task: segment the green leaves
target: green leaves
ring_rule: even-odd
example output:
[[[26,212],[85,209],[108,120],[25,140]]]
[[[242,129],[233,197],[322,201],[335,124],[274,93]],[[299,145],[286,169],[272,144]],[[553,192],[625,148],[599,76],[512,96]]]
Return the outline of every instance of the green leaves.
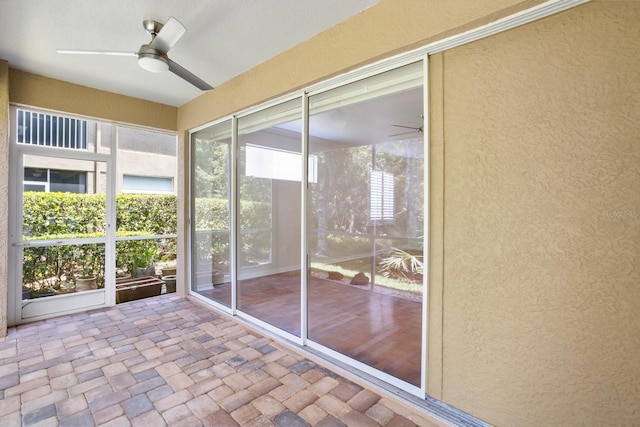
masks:
[[[64,235],[70,237],[80,237],[87,234],[105,232],[106,214],[106,199],[104,194],[80,194],[48,192],[24,192],[23,234],[28,238],[42,239],[42,236]],[[132,231],[153,234],[177,234],[177,198],[173,195],[121,194],[116,197],[116,230],[120,232]]]
[[[24,240],[32,241],[45,240],[64,240],[74,238],[92,238],[105,236],[106,213],[106,197],[101,194],[89,194],[24,192],[23,220]],[[75,275],[97,275],[99,288],[104,286],[105,268],[105,244],[94,244],[39,246],[28,247],[23,250],[23,283],[30,289],[59,288],[63,283],[73,282]],[[172,195],[143,195],[121,194],[116,197],[116,236],[137,236],[171,234],[177,234],[177,198]],[[132,240],[116,242],[116,262],[119,268],[131,272],[133,266],[148,266],[162,254],[176,253],[176,239]]]

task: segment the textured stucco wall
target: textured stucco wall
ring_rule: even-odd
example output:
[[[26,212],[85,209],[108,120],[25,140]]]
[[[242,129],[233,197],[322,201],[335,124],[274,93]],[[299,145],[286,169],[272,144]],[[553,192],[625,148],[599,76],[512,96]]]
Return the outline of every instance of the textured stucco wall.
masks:
[[[7,280],[8,242],[9,238],[8,227],[8,176],[9,150],[8,146],[9,138],[9,71],[8,62],[0,60],[0,164],[5,166],[0,167],[0,337],[5,336],[7,328]]]
[[[109,120],[174,131],[177,131],[177,108],[170,106],[103,91],[41,76],[10,68],[10,102],[47,109]]]
[[[443,400],[482,419],[502,426],[579,425],[640,425],[640,93],[640,1],[610,1],[590,3],[518,29],[448,51],[438,57],[434,74],[442,76],[444,100],[432,100],[443,111],[444,171],[443,287]]]

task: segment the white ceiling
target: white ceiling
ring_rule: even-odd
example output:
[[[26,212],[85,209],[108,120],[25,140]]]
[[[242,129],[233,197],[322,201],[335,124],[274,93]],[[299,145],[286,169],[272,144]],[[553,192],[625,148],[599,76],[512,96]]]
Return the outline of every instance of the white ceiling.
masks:
[[[102,0],[0,0],[0,58],[9,62],[10,67],[82,85],[175,106],[180,106],[203,93],[171,72],[151,73],[140,68],[135,57],[95,55],[65,55],[57,53],[55,49],[98,50],[135,52],[151,39],[142,26],[142,20],[151,19],[164,23],[172,15],[187,28],[187,32],[169,52],[171,59],[215,87],[373,5],[380,0]]]

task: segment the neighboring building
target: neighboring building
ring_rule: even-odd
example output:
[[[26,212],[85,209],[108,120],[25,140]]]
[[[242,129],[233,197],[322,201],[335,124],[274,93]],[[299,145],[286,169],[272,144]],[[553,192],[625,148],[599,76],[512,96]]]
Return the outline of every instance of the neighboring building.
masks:
[[[177,192],[177,156],[176,137],[170,134],[122,126],[118,126],[118,157],[116,171],[116,193],[174,194]],[[15,115],[18,143],[22,144],[71,149],[108,154],[114,145],[115,133],[113,124],[103,123],[88,119],[81,119],[50,113],[18,108]],[[30,191],[57,191],[79,193],[106,193],[106,168],[102,162],[62,159],[40,158],[35,155],[25,158],[24,171],[24,189]]]

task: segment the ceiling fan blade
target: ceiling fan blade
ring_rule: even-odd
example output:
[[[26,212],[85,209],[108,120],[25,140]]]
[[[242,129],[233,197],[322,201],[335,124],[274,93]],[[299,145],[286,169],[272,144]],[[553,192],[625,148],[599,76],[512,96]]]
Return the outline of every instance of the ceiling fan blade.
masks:
[[[78,50],[60,49],[56,49],[57,53],[64,54],[73,54],[96,55],[100,55],[121,56],[137,56],[139,55],[135,52],[108,51],[84,50]]]
[[[171,16],[168,21],[163,26],[156,36],[155,36],[150,45],[165,53],[167,53],[172,46],[186,33],[186,29],[178,20]]]
[[[170,71],[196,87],[199,89],[204,91],[213,89],[213,87],[186,69],[175,62],[169,59],[169,71]]]
[[[389,126],[396,127],[410,129],[416,130],[420,128],[415,127],[399,125],[398,125],[393,124]]]
[[[412,134],[415,132],[413,131],[409,131],[411,132],[405,132],[396,134],[388,135],[388,137],[393,137],[405,135]]]

